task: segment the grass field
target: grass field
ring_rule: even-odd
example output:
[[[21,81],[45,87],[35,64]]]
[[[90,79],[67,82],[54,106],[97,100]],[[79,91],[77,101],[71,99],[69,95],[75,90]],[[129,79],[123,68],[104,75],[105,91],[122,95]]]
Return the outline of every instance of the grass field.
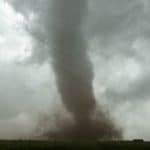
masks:
[[[0,143],[0,150],[150,150],[150,142],[141,142],[123,141],[93,141],[76,142],[64,141],[25,141],[21,140],[15,141],[9,141],[1,140]]]

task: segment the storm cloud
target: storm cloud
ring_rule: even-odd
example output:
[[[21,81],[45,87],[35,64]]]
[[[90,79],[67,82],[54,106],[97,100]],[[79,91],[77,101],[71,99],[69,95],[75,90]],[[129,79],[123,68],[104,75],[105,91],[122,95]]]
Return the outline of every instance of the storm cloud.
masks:
[[[149,66],[149,56],[150,58],[149,49],[149,13],[150,9],[149,8],[150,2],[147,0],[112,0],[114,1],[106,0],[88,0],[88,11],[81,29],[86,43],[87,43],[87,48],[88,54],[94,67],[94,80],[93,84],[94,90],[98,103],[105,105],[105,107],[123,128],[125,138],[144,137],[142,138],[150,139],[147,134],[149,123],[147,118],[150,114],[148,110],[149,102],[149,77],[150,73]],[[53,58],[48,54],[53,50],[48,48],[52,46],[51,40],[47,40],[52,31],[47,32],[46,29],[53,27],[52,23],[45,19],[48,17],[51,21],[54,14],[44,13],[48,10],[52,10],[52,1],[44,1],[36,0],[36,5],[34,0],[21,1],[19,0],[9,0],[10,4],[14,7],[16,11],[20,13],[24,16],[26,21],[24,24],[27,32],[31,34],[32,42],[32,55],[29,61],[30,67],[34,64],[38,64],[43,65],[48,62],[53,62]],[[144,125],[144,130],[142,134],[138,132],[139,128],[143,128]],[[30,96],[26,93],[25,97],[30,100]],[[43,18],[43,13],[48,16]],[[42,22],[47,22],[43,26]],[[45,6],[45,2],[50,4],[46,5]],[[42,48],[42,56],[40,52]],[[144,118],[142,114],[146,114]]]

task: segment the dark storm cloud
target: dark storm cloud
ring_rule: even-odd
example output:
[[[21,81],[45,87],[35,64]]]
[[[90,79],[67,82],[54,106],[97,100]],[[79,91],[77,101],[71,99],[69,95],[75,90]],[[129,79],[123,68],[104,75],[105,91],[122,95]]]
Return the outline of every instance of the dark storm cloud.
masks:
[[[114,136],[120,136],[119,134],[112,124],[110,120],[107,120],[105,116],[101,110],[99,113],[101,117],[100,121],[97,121],[98,127],[92,119],[96,110],[96,103],[93,92],[92,85],[93,77],[92,66],[87,54],[86,50],[87,48],[87,44],[81,31],[81,26],[84,20],[84,17],[87,13],[88,8],[87,1],[83,1],[66,0],[58,1],[54,0],[52,4],[53,8],[52,12],[54,17],[52,21],[54,26],[52,28],[53,32],[52,37],[53,43],[52,41],[53,49],[52,47],[53,64],[56,75],[56,79],[59,91],[61,94],[63,103],[67,110],[72,113],[75,121],[76,126],[71,129],[81,133],[80,134],[81,138],[103,138],[105,137],[110,138]],[[74,138],[74,132],[69,138]],[[65,131],[64,134],[65,137]]]
[[[49,59],[51,55],[53,60],[52,64],[56,75],[56,80],[58,88],[62,98],[62,101],[65,107],[72,115],[75,121],[75,125],[69,129],[70,138],[77,138],[75,132],[80,133],[81,138],[102,138],[106,137],[109,138],[116,137],[120,136],[118,131],[115,128],[113,124],[105,115],[100,109],[99,113],[101,119],[94,121],[93,119],[96,109],[96,100],[95,100],[92,87],[93,77],[92,65],[89,59],[86,51],[87,49],[87,44],[85,40],[81,29],[84,19],[87,14],[88,8],[88,1],[80,1],[68,0],[56,1],[47,1],[43,2],[43,8],[40,9],[37,17],[42,24],[27,28],[31,31],[31,33],[37,41],[41,41],[42,38],[45,37],[43,45],[38,51],[39,56],[37,61],[44,60]],[[34,46],[33,58],[37,55],[37,51]],[[47,44],[47,49],[44,49],[44,44]],[[23,12],[28,15],[24,10],[22,7]],[[48,17],[50,13],[51,17]],[[47,43],[51,43],[51,46]],[[86,128],[88,125],[89,129]],[[50,47],[52,48],[50,52]],[[46,51],[47,57],[45,54]],[[33,33],[37,33],[36,35]]]
[[[149,42],[149,34],[150,36],[149,24],[150,14],[149,16],[150,9],[149,11],[150,2],[147,0],[91,0],[88,1],[88,12],[78,12],[80,16],[84,15],[84,21],[79,16],[78,20],[74,15],[74,18],[70,18],[70,22],[67,22],[71,25],[74,24],[74,28],[64,28],[68,27],[62,18],[63,18],[60,14],[61,12],[56,13],[54,9],[56,7],[52,7],[52,0],[36,0],[36,5],[34,0],[23,1],[17,0],[10,0],[14,5],[18,11],[22,11],[28,20],[26,28],[31,34],[34,38],[34,45],[33,54],[31,61],[38,63],[42,63],[51,59],[52,59],[52,55],[48,55],[53,52],[53,44],[61,43],[56,40],[52,42],[54,39],[49,35],[59,36],[59,30],[64,36],[63,29],[71,31],[72,30],[78,32],[75,34],[79,33],[77,29],[81,28],[80,30],[82,34],[78,36],[71,32],[70,35],[73,35],[75,41],[78,39],[83,42],[80,46],[86,49],[90,52],[90,56],[94,65],[94,71],[95,75],[96,75],[95,82],[97,89],[103,86],[106,90],[102,94],[107,98],[107,102],[114,102],[122,100],[128,101],[134,105],[134,102],[139,100],[148,99],[150,95],[149,94],[150,84],[149,77],[150,75],[148,58],[150,57],[149,50],[149,46],[145,45],[145,44],[141,47],[139,46],[139,42],[143,43],[143,39]],[[139,72],[134,79],[129,75],[124,78],[124,74],[130,74],[131,71],[134,75],[134,65],[127,72],[125,67],[129,59],[132,59],[139,68]],[[120,80],[116,83],[117,76],[115,72],[121,72]],[[85,58],[81,61],[77,62],[76,66],[85,62]],[[83,74],[85,65],[81,65],[81,74]],[[75,71],[67,65],[67,61],[65,66],[74,73]],[[67,13],[68,11],[66,8],[65,16],[72,15]],[[52,23],[53,18],[58,25]],[[125,83],[129,84],[127,88],[124,87]],[[75,55],[81,58],[83,58],[77,54]],[[118,64],[122,67],[117,68]],[[62,24],[65,24],[65,27],[62,27]],[[91,77],[91,81],[95,76]],[[78,24],[75,24],[77,20]],[[71,42],[73,38],[70,38]],[[78,45],[78,42],[74,42]],[[65,78],[62,75],[61,78]],[[117,83],[120,86],[116,86]],[[113,112],[114,107],[111,111]],[[56,19],[62,17],[61,19]],[[60,6],[63,7],[63,4]],[[48,11],[51,10],[51,13]],[[66,20],[66,16],[64,20]],[[83,52],[85,54],[84,49]],[[89,64],[87,60],[87,64]],[[69,111],[73,111],[72,109]]]

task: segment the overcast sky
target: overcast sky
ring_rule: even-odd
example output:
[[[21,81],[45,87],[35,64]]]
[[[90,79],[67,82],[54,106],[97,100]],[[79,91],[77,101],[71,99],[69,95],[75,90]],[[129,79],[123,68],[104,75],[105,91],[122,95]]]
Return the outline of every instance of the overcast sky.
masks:
[[[88,12],[84,20],[83,29],[84,38],[88,41],[88,52],[94,68],[94,80],[93,84],[95,96],[100,104],[105,106],[105,110],[109,112],[118,125],[122,127],[125,139],[142,138],[150,140],[150,66],[149,68],[150,60],[150,4],[149,0],[88,0]],[[0,0],[0,138],[27,138],[31,136],[36,127],[38,120],[40,114],[51,114],[56,111],[61,109],[60,97],[56,87],[54,74],[50,63],[52,59],[49,55],[50,43],[47,44],[47,34],[45,30],[47,21],[47,16],[49,21],[52,16],[49,12],[51,0]]]

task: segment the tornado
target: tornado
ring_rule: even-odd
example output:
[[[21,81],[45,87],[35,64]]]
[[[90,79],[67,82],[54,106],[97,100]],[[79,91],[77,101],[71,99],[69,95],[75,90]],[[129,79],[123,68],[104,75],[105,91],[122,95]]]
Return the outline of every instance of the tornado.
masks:
[[[96,102],[93,91],[92,84],[94,76],[91,63],[87,52],[87,44],[82,32],[83,25],[83,21],[86,17],[88,9],[88,0],[52,0],[52,16],[53,14],[52,23],[52,47],[53,67],[56,77],[56,81],[59,93],[60,91],[62,101],[65,108],[71,115],[74,121],[74,124],[69,126],[65,125],[56,133],[55,132],[55,137],[72,139],[76,138],[91,139],[105,138],[120,137],[120,132],[116,128],[110,119],[100,110],[96,118],[94,116],[96,109]],[[52,136],[54,133],[49,135]]]

